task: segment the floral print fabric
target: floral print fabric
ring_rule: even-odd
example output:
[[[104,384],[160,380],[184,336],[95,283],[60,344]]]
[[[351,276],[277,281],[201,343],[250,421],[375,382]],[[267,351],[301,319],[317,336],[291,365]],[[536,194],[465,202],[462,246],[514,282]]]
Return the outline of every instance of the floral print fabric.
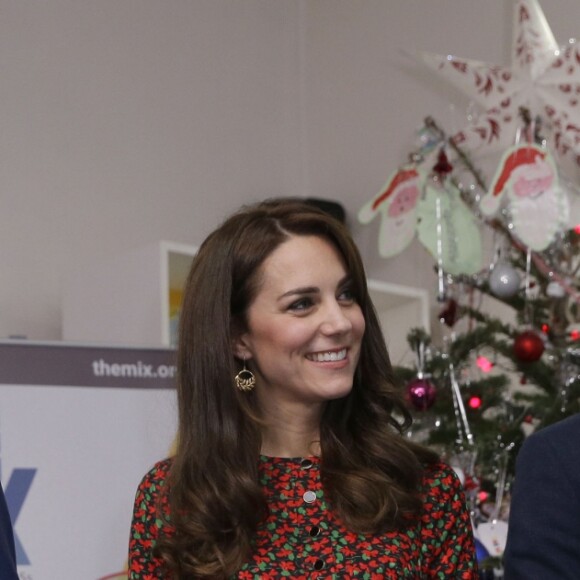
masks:
[[[422,489],[424,509],[417,524],[406,529],[373,536],[358,535],[347,530],[328,507],[321,484],[318,458],[297,459],[260,457],[260,478],[270,511],[269,516],[258,528],[252,557],[234,577],[242,580],[319,579],[357,579],[364,580],[429,578],[475,580],[478,576],[470,521],[460,483],[454,472],[445,463],[426,467]],[[166,480],[170,466],[170,459],[156,464],[141,482],[137,492],[129,548],[129,579],[146,580],[164,578],[162,562],[152,556],[152,548],[163,524],[156,513],[160,491]]]

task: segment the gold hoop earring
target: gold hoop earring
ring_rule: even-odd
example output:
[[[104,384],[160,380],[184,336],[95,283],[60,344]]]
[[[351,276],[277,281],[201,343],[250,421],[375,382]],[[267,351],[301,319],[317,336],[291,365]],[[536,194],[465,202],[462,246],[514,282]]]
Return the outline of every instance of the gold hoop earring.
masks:
[[[240,391],[247,392],[251,391],[255,386],[256,382],[255,375],[251,371],[246,368],[246,363],[244,357],[243,368],[235,377],[235,382],[236,386]]]

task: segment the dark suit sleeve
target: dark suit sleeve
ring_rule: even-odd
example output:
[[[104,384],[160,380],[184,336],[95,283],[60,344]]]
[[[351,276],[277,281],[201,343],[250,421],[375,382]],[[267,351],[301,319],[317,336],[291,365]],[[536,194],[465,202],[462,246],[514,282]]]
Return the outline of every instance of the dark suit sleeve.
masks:
[[[15,549],[11,522],[1,485],[0,487],[0,578],[3,580],[18,580],[18,576],[16,566]]]
[[[578,453],[576,449],[580,441],[580,430],[575,431],[573,441],[569,431],[553,430],[545,433],[540,432],[526,440],[517,458],[514,488],[510,509],[508,537],[504,560],[506,580],[528,580],[532,579],[553,580],[579,579],[580,573],[580,491],[578,487],[580,466],[576,461]]]

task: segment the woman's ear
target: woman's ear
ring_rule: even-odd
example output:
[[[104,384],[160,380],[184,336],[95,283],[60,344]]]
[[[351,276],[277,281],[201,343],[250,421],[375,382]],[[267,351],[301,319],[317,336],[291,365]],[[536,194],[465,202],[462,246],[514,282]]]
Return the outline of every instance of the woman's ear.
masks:
[[[248,335],[244,328],[238,323],[234,323],[232,330],[232,352],[235,357],[241,360],[248,360],[252,358],[251,348],[250,350]]]
[[[235,357],[241,360],[248,360],[252,358],[251,351],[247,343],[246,336],[245,334],[241,334],[236,338],[234,338],[232,346],[233,353]]]

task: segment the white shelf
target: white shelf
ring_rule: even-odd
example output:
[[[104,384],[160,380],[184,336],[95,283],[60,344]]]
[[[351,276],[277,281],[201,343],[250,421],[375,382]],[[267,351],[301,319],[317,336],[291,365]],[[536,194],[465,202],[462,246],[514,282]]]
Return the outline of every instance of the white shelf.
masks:
[[[92,266],[76,273],[65,282],[63,294],[63,340],[107,344],[146,346],[171,346],[171,326],[170,307],[171,289],[182,290],[193,255],[198,251],[196,246],[163,241],[153,245],[119,255],[106,262]]]
[[[184,244],[163,241],[156,244],[119,256],[107,262],[78,273],[66,282],[63,300],[63,340],[78,341],[91,343],[145,346],[174,346],[176,334],[176,309],[197,247]],[[429,298],[426,290],[374,280],[368,280],[369,291],[379,317],[393,364],[412,362],[406,340],[407,332],[414,327],[422,327],[429,332]]]
[[[162,269],[161,276],[161,339],[163,345],[176,346],[177,338],[177,326],[182,293],[185,286],[193,258],[197,252],[198,247],[168,242],[161,242]]]

